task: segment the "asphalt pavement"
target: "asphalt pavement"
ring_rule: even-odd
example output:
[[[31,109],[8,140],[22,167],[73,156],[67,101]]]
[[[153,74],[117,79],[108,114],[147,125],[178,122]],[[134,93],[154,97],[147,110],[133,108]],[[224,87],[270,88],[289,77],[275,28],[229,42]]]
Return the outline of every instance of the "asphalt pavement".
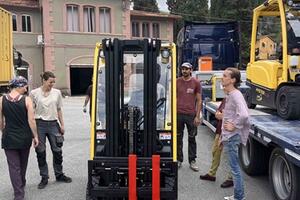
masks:
[[[35,152],[31,149],[27,172],[26,200],[80,200],[85,199],[86,186],[87,180],[87,161],[89,158],[89,141],[90,135],[89,128],[89,115],[82,112],[82,106],[84,101],[84,97],[65,97],[63,111],[65,122],[66,131],[65,138],[65,142],[63,148],[63,166],[65,174],[73,178],[73,183],[56,183],[52,165],[52,153],[47,142],[47,158],[50,178],[49,183],[45,189],[41,190],[36,188],[40,180],[39,172]],[[225,189],[220,188],[220,184],[224,181],[226,177],[227,165],[222,162],[217,174],[217,178],[216,182],[209,182],[200,180],[198,175],[206,173],[210,166],[211,160],[211,147],[214,136],[212,132],[206,127],[201,125],[198,129],[197,144],[197,155],[198,153],[197,163],[200,169],[200,172],[195,172],[190,169],[187,161],[187,133],[185,136],[184,151],[185,161],[182,167],[179,171],[178,180],[178,200],[222,200],[224,196],[233,194],[233,188]],[[250,177],[244,174],[246,199],[249,200],[273,200],[274,198],[271,193],[267,176],[254,177]],[[0,200],[13,200],[13,192],[8,173],[6,158],[3,150],[1,148],[0,153]]]

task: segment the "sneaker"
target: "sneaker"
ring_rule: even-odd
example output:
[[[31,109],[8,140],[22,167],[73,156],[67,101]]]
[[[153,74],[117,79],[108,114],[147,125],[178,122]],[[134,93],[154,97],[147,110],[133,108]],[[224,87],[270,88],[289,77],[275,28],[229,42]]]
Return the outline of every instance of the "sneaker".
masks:
[[[40,183],[38,185],[38,189],[44,189],[48,183],[48,178],[42,178]]]
[[[235,200],[234,197],[234,195],[229,196],[223,198],[226,200]]]
[[[198,172],[199,170],[198,166],[196,165],[196,161],[194,160],[190,162],[190,167],[193,171]]]
[[[233,180],[227,180],[223,182],[220,186],[222,188],[228,188],[233,186],[234,185]]]
[[[235,196],[233,195],[229,196],[223,198],[226,200],[237,200],[233,197]],[[246,200],[245,196],[242,200]]]
[[[182,167],[182,162],[178,161],[178,169]]]
[[[212,176],[208,174],[204,174],[206,175],[200,175],[200,178],[201,180],[214,181],[212,182],[216,181],[216,177]]]
[[[60,177],[56,177],[56,181],[60,182],[71,183],[72,181],[72,179],[70,177],[66,176],[63,174],[63,175],[58,176]]]

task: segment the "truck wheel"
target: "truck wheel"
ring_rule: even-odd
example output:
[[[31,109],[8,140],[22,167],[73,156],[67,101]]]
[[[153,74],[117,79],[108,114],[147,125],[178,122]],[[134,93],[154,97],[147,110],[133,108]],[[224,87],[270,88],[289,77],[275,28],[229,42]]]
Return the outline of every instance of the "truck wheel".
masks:
[[[270,158],[269,169],[269,178],[273,193],[275,197],[279,200],[295,200],[300,199],[300,189],[299,191],[300,183],[300,169],[298,168],[293,164],[289,162],[285,155],[285,154],[282,149],[278,148],[277,148],[273,150],[273,151]]]
[[[300,100],[299,94],[300,90],[299,87],[295,86],[284,86],[280,88],[277,94],[276,100],[276,104],[277,112],[280,117],[284,119],[298,119],[300,116],[300,107],[298,104]]]
[[[248,108],[253,109],[256,107],[256,104],[253,104],[252,102],[251,89],[247,89],[244,94],[244,98],[247,104]]]
[[[254,139],[250,137],[249,136],[246,146],[245,146],[241,144],[239,150],[239,157],[241,165],[244,171],[249,175],[257,175],[266,174],[267,170],[268,170],[267,153],[266,149],[258,142]]]

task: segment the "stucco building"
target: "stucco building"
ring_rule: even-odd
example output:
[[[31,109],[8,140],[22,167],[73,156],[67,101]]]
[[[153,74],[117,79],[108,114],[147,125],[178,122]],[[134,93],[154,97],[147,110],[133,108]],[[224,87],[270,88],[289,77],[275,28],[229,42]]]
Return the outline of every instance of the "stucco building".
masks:
[[[56,75],[56,87],[60,89],[66,94],[83,94],[90,83],[92,75],[93,59],[93,54],[95,43],[100,41],[105,38],[135,39],[152,37],[159,38],[164,41],[173,41],[173,25],[174,21],[180,18],[179,16],[160,13],[152,13],[130,10],[130,4],[129,0],[9,0],[0,0],[0,6],[9,11],[13,14],[13,37],[15,49],[21,53],[25,64],[28,66],[28,78],[30,82],[30,88],[36,88],[41,84],[40,75],[43,71],[53,71]]]
[[[274,56],[276,53],[277,46],[276,42],[272,39],[273,38],[267,35],[265,35],[257,38],[259,39],[256,42],[256,48],[258,52],[257,59],[262,60],[270,59],[270,56]]]

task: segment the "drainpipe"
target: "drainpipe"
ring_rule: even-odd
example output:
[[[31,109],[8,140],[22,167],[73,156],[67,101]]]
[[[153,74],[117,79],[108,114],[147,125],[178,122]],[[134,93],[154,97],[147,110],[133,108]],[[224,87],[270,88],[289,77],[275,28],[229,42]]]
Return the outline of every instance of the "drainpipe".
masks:
[[[44,25],[43,20],[44,20],[43,13],[43,8],[42,4],[43,0],[39,0],[40,11],[41,17],[41,24],[42,40],[41,46],[42,54],[42,60],[43,64],[42,68],[44,73],[45,69],[45,55],[44,50],[45,52],[44,45],[44,28],[43,23]]]

